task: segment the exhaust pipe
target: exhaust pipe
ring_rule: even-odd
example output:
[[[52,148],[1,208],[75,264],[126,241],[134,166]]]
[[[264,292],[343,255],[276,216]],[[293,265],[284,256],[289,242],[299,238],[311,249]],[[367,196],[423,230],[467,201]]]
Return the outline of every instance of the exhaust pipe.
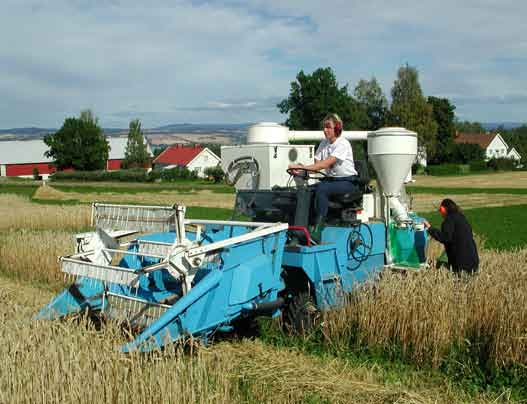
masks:
[[[269,302],[253,303],[248,303],[243,306],[243,310],[251,311],[256,314],[264,313],[276,310],[277,309],[284,305],[285,301],[284,298],[281,297],[277,299]]]

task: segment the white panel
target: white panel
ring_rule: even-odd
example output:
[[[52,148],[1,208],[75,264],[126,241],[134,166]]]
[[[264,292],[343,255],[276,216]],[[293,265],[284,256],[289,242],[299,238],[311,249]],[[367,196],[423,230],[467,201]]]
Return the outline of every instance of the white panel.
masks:
[[[1,166],[0,164],[0,176],[5,177],[6,175],[6,165],[2,164]]]
[[[242,175],[236,185],[236,189],[253,189],[268,190],[275,186],[287,186],[290,178],[286,171],[289,164],[294,164],[301,163],[306,165],[314,163],[314,147],[310,145],[257,144],[251,145],[229,146],[222,147],[222,169],[227,173],[232,166],[231,165],[235,160],[245,158],[248,163],[252,159],[256,160],[259,170],[259,181],[257,185],[257,173],[253,172],[249,172]],[[294,181],[290,185],[294,186]]]

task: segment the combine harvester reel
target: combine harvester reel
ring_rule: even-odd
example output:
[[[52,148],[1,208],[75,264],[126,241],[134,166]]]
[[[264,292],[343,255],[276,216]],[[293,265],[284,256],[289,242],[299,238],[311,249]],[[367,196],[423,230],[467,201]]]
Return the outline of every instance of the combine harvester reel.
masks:
[[[213,331],[237,318],[249,316],[263,307],[276,312],[283,301],[276,296],[281,288],[280,267],[288,224],[197,220],[185,220],[185,206],[140,206],[93,204],[92,217],[96,231],[77,235],[78,253],[59,259],[61,270],[75,282],[51,301],[37,316],[41,319],[52,319],[88,310],[92,313],[127,322],[135,327],[144,329],[137,339],[123,347],[125,351],[139,349],[147,351],[190,335],[206,340]],[[115,237],[154,230],[160,231],[120,244]],[[186,226],[195,229],[187,231]],[[112,264],[117,259],[118,265]]]

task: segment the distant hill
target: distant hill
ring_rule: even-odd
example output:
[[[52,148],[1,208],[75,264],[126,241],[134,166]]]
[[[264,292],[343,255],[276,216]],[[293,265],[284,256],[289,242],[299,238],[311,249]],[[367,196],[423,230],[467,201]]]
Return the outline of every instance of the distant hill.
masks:
[[[57,130],[55,129],[46,128],[30,127],[26,127],[22,128],[0,129],[0,134],[7,135],[7,134],[16,135],[26,135],[30,136],[35,135],[43,135],[49,133],[55,132]]]
[[[486,123],[482,123],[482,125],[486,130],[491,131],[492,131],[501,126],[508,130],[509,129],[513,129],[527,124],[527,123],[513,122],[488,122]]]
[[[185,123],[181,124],[171,124],[153,128],[142,129],[146,135],[167,134],[184,134],[190,136],[194,134],[198,135],[209,134],[218,134],[231,137],[236,143],[246,135],[248,128],[251,124],[247,123],[239,124],[198,124]],[[27,127],[23,128],[0,129],[0,140],[26,140],[43,138],[46,134],[56,132],[58,128],[49,128]],[[128,128],[103,128],[104,133],[110,136],[124,135],[128,132]]]
[[[142,129],[146,135],[183,134],[190,138],[192,135],[217,134],[232,138],[233,143],[239,143],[246,135],[251,123],[227,124],[206,124],[184,123],[175,123],[157,127]],[[23,128],[0,129],[0,140],[26,140],[43,138],[46,134],[56,132],[58,128],[21,127]],[[488,131],[493,131],[502,125],[505,129],[511,129],[527,124],[519,122],[486,122],[481,125]],[[103,128],[104,133],[110,136],[124,135],[128,132],[128,128]]]
[[[246,131],[251,124],[250,123],[234,124],[196,124],[185,123],[181,124],[170,124],[146,130],[152,132],[156,132],[187,133],[192,132],[201,133],[206,132],[208,133],[212,132],[216,132],[220,133],[230,131]]]

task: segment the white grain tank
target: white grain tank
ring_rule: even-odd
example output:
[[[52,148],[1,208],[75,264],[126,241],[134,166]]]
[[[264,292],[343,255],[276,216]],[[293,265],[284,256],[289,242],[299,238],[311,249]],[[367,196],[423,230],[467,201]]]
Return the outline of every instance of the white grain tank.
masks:
[[[368,156],[374,167],[383,193],[387,196],[395,196],[399,195],[403,182],[411,168],[417,153],[417,134],[404,128],[394,127],[390,127],[377,130],[368,134]]]
[[[272,122],[262,122],[251,126],[248,131],[247,140],[246,144],[288,144],[289,140],[289,128]]]

